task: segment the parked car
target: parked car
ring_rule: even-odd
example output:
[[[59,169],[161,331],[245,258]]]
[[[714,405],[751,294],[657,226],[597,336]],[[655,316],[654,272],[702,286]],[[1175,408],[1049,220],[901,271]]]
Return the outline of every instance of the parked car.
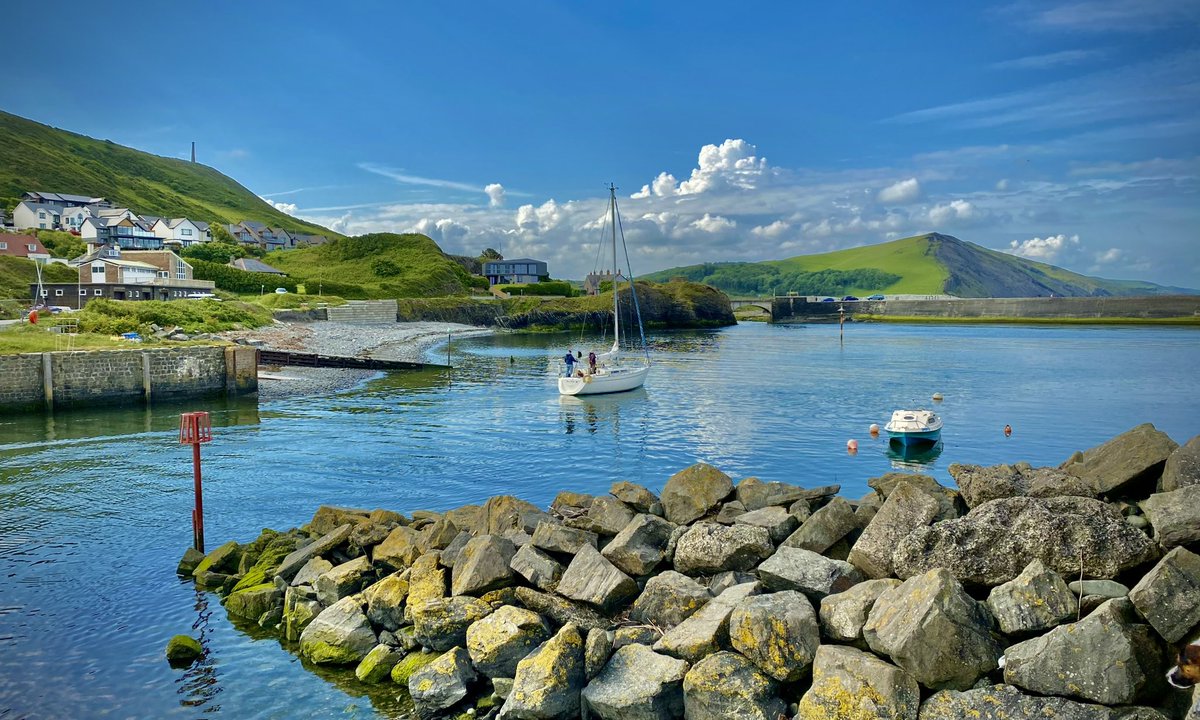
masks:
[[[859,298],[851,295],[847,295],[842,298],[842,301],[857,301],[860,299]]]
[[[821,300],[821,302],[835,302],[834,298],[832,297],[826,297]]]
[[[274,290],[276,294],[287,294],[288,290],[282,287],[278,287]]]
[[[867,300],[878,301],[885,300],[885,296],[881,294],[876,294],[868,297]]]

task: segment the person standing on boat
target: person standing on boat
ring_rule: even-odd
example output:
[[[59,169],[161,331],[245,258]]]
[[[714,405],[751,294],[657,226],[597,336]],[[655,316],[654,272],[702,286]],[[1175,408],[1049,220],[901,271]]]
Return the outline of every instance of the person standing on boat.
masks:
[[[568,351],[563,359],[566,365],[566,377],[573,377],[573,370],[576,359],[574,355],[571,351]]]
[[[589,374],[595,374],[597,365],[597,355],[593,352],[589,352],[588,359],[589,370]]]

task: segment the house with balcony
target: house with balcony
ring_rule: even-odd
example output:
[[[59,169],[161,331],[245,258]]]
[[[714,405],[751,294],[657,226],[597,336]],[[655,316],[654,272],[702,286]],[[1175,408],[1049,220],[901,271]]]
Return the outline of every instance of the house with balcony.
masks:
[[[161,250],[163,246],[163,238],[159,237],[143,221],[130,211],[122,209],[118,211],[101,211],[102,215],[85,218],[80,228],[80,234],[87,242],[90,251],[103,246],[115,245],[124,250]]]
[[[71,263],[78,267],[79,277],[76,283],[43,283],[43,299],[48,304],[79,308],[95,298],[106,298],[125,301],[142,300],[172,300],[211,296],[215,287],[215,282],[194,279],[192,266],[171,250],[128,251],[112,246],[101,246]],[[35,293],[38,287],[34,283],[30,290]]]
[[[483,264],[483,275],[488,278],[490,285],[505,284],[536,283],[549,276],[547,265],[544,261],[523,258],[511,260],[488,261]]]
[[[152,233],[166,241],[176,241],[184,248],[196,243],[207,242],[211,240],[208,223],[193,221],[187,218],[158,218],[151,226]]]

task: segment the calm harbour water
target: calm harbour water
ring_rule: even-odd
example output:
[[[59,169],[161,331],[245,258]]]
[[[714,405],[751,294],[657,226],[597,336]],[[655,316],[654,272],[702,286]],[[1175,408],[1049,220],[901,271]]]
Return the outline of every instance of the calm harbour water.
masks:
[[[645,389],[616,396],[560,399],[552,379],[565,347],[588,348],[566,335],[497,335],[452,342],[455,370],[388,376],[336,397],[206,403],[0,418],[0,719],[79,717],[361,718],[399,715],[405,706],[393,686],[368,690],[346,672],[311,673],[273,637],[232,626],[215,598],[174,577],[174,567],[191,538],[190,451],[177,445],[178,412],[202,408],[212,411],[217,438],[204,452],[207,544],[254,539],[261,528],[300,526],[321,503],[372,508],[442,510],[507,492],[545,506],[561,488],[601,493],[616,479],[630,479],[658,491],[671,473],[703,459],[738,479],[749,476],[814,486],[840,482],[849,498],[866,493],[868,479],[894,469],[921,469],[948,483],[950,462],[1055,464],[1142,422],[1152,422],[1180,443],[1200,432],[1200,331],[1190,328],[848,325],[843,343],[835,326],[770,326],[750,324],[718,331],[652,335],[656,364]],[[934,391],[946,396],[937,408],[945,420],[942,451],[915,464],[889,455],[885,441],[871,441],[866,428],[902,406],[930,406]],[[207,660],[185,673],[169,669],[161,653],[171,634],[203,632]],[[861,445],[855,457],[844,449],[852,437]]]

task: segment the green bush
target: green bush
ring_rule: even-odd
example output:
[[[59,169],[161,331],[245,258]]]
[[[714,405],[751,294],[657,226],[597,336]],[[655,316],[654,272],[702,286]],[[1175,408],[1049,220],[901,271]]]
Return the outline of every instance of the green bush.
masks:
[[[401,268],[395,263],[386,259],[381,259],[372,262],[372,270],[374,274],[380,277],[392,277],[400,274]]]
[[[499,289],[512,295],[555,296],[572,297],[574,293],[573,289],[567,281],[545,281],[537,283],[498,285]]]
[[[243,302],[222,302],[210,299],[166,301],[117,301],[102,298],[90,301],[77,315],[80,331],[112,335],[135,331],[148,332],[149,324],[156,324],[163,327],[178,326],[186,333],[217,332],[234,329],[259,327],[270,323],[273,319],[268,309]]]
[[[82,238],[65,231],[58,231],[39,229],[35,232],[38,239],[54,257],[70,259],[78,257],[86,252],[87,244]]]
[[[247,250],[236,241],[232,243],[219,242],[195,243],[183,249],[181,254],[184,258],[201,260],[223,264],[227,263],[230,258],[243,258],[248,256]]]
[[[197,259],[190,259],[189,263],[193,266],[193,275],[195,279],[214,281],[219,288],[240,293],[269,292],[278,287],[284,287],[290,292],[297,292],[297,280],[269,273],[257,273],[244,271],[224,264]]]

